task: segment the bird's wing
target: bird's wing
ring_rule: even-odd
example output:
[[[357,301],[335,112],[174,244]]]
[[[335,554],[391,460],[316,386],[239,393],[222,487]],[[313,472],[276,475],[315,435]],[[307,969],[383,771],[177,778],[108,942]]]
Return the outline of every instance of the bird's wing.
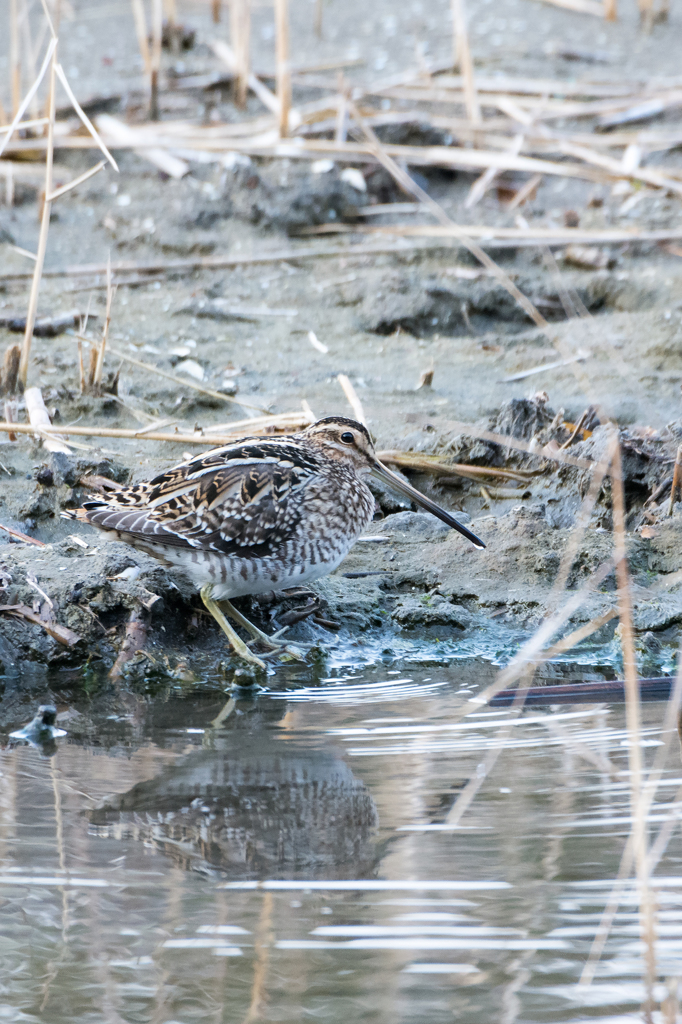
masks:
[[[270,444],[266,442],[234,445],[211,452],[175,467],[151,481],[84,504],[85,518],[96,526],[146,540],[218,551],[226,554],[265,555],[270,547],[278,545],[292,533],[300,519],[304,485],[319,470],[316,461],[301,451],[297,445]]]

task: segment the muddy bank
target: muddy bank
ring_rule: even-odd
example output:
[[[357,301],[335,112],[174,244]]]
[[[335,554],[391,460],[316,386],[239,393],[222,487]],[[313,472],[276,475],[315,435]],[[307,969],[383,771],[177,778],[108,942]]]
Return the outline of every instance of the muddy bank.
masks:
[[[446,436],[430,428],[404,438],[405,446],[418,453],[444,458],[446,464],[465,462],[527,476],[514,487],[483,489],[478,481],[411,473],[414,484],[455,511],[488,545],[480,552],[432,516],[406,508],[405,500],[383,488],[376,491],[376,520],[336,573],[314,584],[316,620],[295,621],[313,598],[308,593],[242,601],[242,608],[270,632],[290,622],[289,635],[322,651],[355,645],[357,659],[371,659],[415,641],[423,642],[430,658],[451,659],[461,649],[471,649],[494,660],[511,652],[545,615],[585,586],[594,573],[606,564],[600,581],[568,618],[560,634],[616,609],[615,576],[607,563],[613,552],[610,482],[604,479],[590,523],[565,569],[566,595],[558,598],[555,587],[593,473],[589,468],[605,457],[610,428],[599,424],[596,412],[568,450],[575,465],[559,464],[541,453],[571,437],[573,427],[540,396],[508,403],[480,426],[536,448],[537,455],[459,433]],[[20,473],[24,452],[9,444],[0,509],[3,521],[55,538],[43,547],[0,539],[0,603],[16,610],[0,615],[0,660],[5,678],[87,664],[108,671],[124,643],[130,617],[142,624],[134,642],[148,653],[135,655],[126,671],[170,670],[179,663],[229,673],[234,666],[220,634],[187,579],[152,558],[59,517],[60,510],[81,504],[95,475],[121,482],[147,473],[147,467],[126,468],[120,460],[54,455],[36,458],[30,473]],[[682,503],[667,516],[669,484],[654,502],[651,497],[670,476],[681,431],[673,423],[665,432],[621,431],[629,529],[629,561],[634,587],[634,614],[643,668],[651,672],[670,665],[682,620],[682,581],[675,576],[682,567]],[[601,647],[604,663],[619,664],[615,622],[608,619],[589,641],[589,652]]]

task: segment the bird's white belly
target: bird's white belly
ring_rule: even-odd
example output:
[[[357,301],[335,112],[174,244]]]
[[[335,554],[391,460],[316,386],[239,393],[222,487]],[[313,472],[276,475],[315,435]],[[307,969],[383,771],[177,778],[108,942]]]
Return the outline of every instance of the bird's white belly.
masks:
[[[192,579],[198,589],[207,584],[213,584],[213,599],[223,600],[281,590],[311,582],[334,571],[343,560],[354,543],[354,539],[331,553],[326,561],[316,559],[314,563],[309,559],[303,559],[292,565],[284,563],[278,558],[241,558],[230,556],[222,556],[215,552],[198,549],[174,548],[165,548],[162,556],[164,561],[180,568]],[[157,554],[153,549],[153,545],[139,545],[152,554]]]

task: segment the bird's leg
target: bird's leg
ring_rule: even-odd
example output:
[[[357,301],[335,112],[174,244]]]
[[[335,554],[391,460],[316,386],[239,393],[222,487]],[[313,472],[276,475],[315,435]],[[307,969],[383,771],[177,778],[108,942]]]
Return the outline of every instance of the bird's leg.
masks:
[[[271,650],[283,649],[287,647],[287,642],[279,640],[278,637],[287,627],[270,636],[269,636],[259,629],[244,616],[227,600],[223,600],[221,603],[227,613],[231,618],[245,629],[253,638]]]
[[[264,669],[266,664],[251,652],[229,623],[218,604],[212,597],[213,585],[207,584],[201,588],[200,595],[206,608],[219,625],[227,637],[230,644],[235,653],[243,660]],[[240,616],[237,621],[245,625],[249,622]],[[235,610],[230,606],[230,613],[236,618]],[[249,632],[253,631],[254,627],[248,624]]]

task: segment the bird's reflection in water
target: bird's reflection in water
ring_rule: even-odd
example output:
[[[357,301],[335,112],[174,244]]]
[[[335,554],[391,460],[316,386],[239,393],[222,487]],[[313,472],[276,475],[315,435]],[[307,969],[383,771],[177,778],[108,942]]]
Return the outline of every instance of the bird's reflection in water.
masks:
[[[92,829],[101,835],[152,841],[180,866],[195,870],[219,869],[236,878],[283,877],[360,877],[370,875],[379,856],[374,839],[378,818],[375,802],[365,785],[333,751],[312,746],[286,732],[263,727],[262,720],[243,727],[232,718],[233,728],[217,728],[207,733],[204,747],[184,756],[152,779],[106,801],[91,815]]]

